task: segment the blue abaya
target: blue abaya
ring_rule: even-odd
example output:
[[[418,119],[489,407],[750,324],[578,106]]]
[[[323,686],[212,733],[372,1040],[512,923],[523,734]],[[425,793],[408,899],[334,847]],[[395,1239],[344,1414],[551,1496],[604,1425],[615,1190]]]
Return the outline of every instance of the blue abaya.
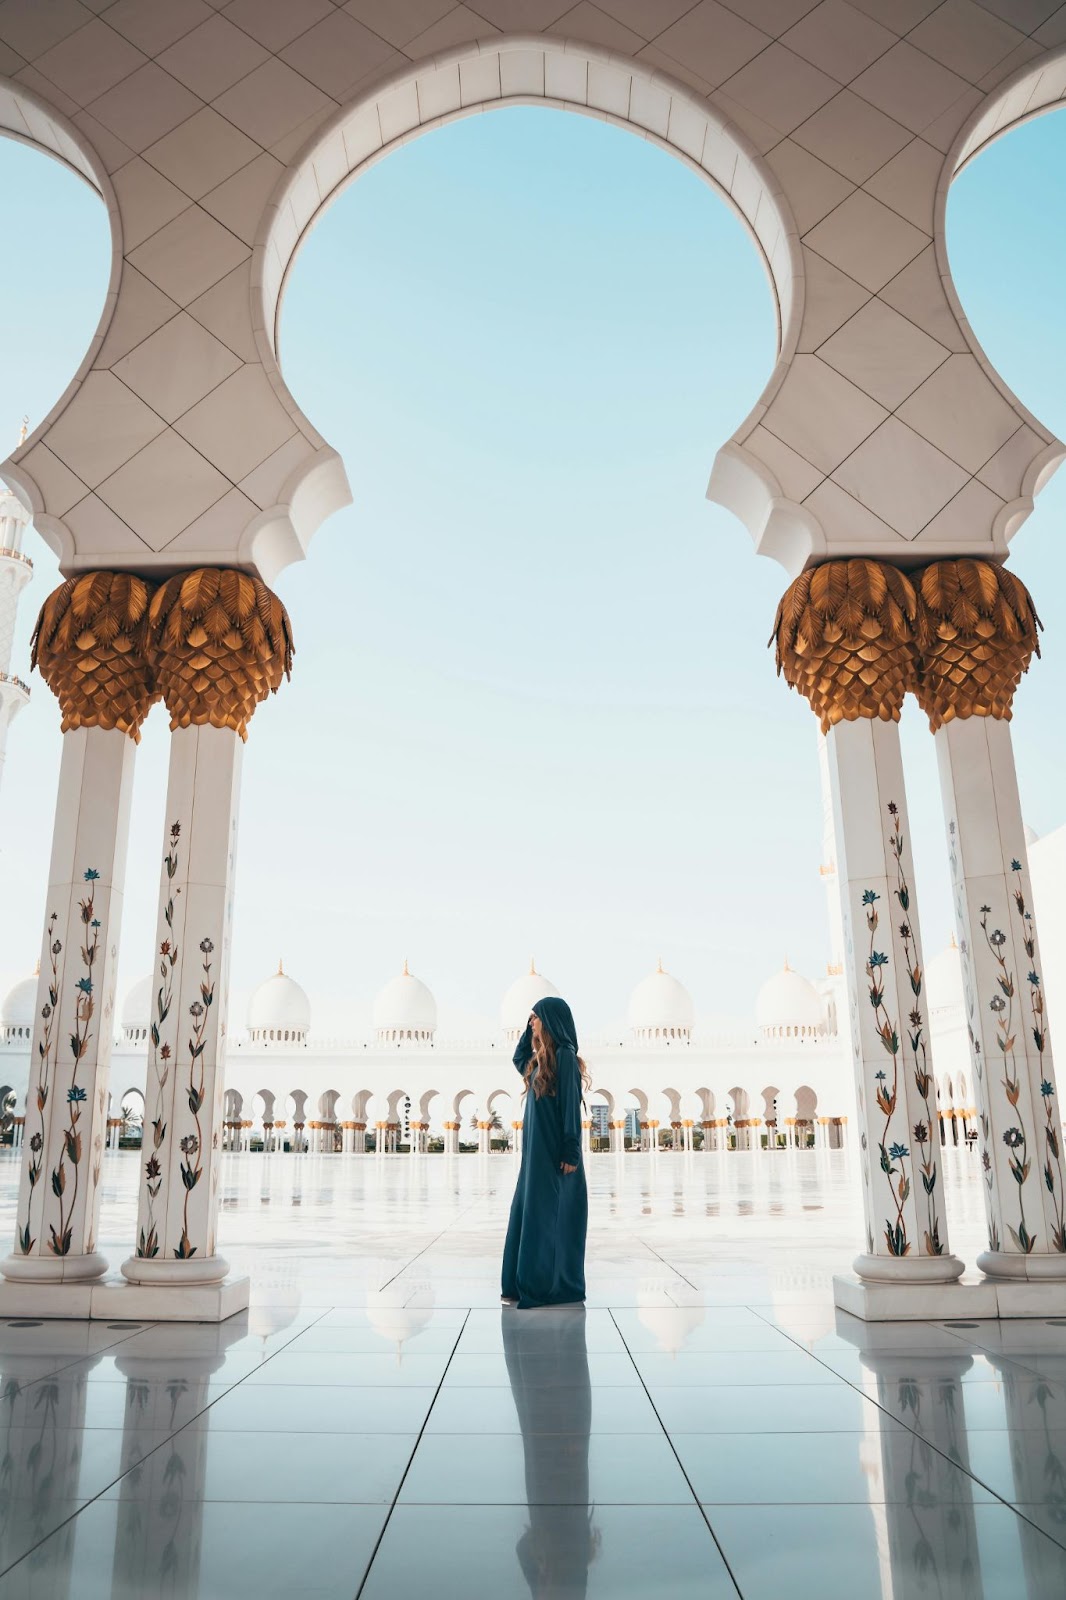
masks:
[[[585,1300],[584,1257],[588,1208],[587,1190],[581,1152],[581,1077],[578,1063],[576,1030],[569,1005],[552,996],[536,1003],[532,1010],[555,1042],[557,1071],[555,1091],[537,1098],[532,1082],[525,1099],[522,1157],[503,1254],[502,1296],[517,1300],[519,1309],[578,1302]],[[523,1075],[533,1053],[531,1027],[527,1027],[514,1054],[514,1066]],[[562,1163],[577,1169],[568,1175],[561,1171]]]

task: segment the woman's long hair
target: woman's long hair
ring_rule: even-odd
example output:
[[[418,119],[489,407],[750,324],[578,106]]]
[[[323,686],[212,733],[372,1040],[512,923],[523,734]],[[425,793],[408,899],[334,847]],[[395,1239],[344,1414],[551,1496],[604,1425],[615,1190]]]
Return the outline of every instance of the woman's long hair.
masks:
[[[534,1042],[532,1055],[525,1069],[524,1076],[526,1092],[532,1086],[536,1098],[555,1094],[557,1079],[557,1055],[555,1041],[546,1027],[542,1025],[540,1047]],[[583,1090],[591,1091],[591,1077],[583,1058],[578,1054],[577,1059]]]

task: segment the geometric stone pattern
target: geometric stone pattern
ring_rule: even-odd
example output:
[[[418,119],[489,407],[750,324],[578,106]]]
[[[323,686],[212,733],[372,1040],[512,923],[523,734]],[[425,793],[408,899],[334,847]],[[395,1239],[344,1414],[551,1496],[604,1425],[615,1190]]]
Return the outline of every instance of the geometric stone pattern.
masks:
[[[758,548],[794,572],[825,555],[869,554],[903,563],[968,553],[998,560],[1064,450],[995,375],[968,328],[950,280],[942,234],[946,190],[953,174],[994,136],[1066,94],[1066,6],[1047,0],[1007,6],[1000,0],[727,0],[579,0],[480,0],[474,7],[447,0],[202,0],[30,3],[6,0],[0,12],[0,125],[66,160],[99,189],[111,211],[116,261],[101,327],[67,394],[5,468],[69,572],[89,567],[159,569],[238,564],[270,581],[350,493],[341,461],[295,405],[277,365],[273,338],[277,303],[291,258],[315,216],[353,171],[425,128],[495,103],[551,103],[620,122],[670,149],[728,196],[750,227],[773,280],[780,323],[779,360],[759,404],[717,456],[709,493],[744,519]]]

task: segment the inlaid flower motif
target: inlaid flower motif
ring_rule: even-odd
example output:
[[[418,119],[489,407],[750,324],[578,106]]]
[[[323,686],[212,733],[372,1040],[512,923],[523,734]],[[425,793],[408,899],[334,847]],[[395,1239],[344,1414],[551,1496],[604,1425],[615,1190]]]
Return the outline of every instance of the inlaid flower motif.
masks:
[[[1006,1002],[1002,997],[997,995],[992,998],[989,1002],[990,1009],[994,1012],[1002,1012],[1006,1007]]]
[[[1012,1149],[1016,1149],[1024,1143],[1024,1137],[1021,1131],[1018,1127],[1011,1127],[1006,1130],[1002,1136],[1004,1144]]]
[[[870,955],[868,964],[872,967],[887,965],[888,961],[888,955],[881,952],[873,951]]]
[[[982,1150],[981,1157],[982,1165],[985,1171],[990,1171],[991,1167],[991,1158],[987,1150]]]
[[[1048,1080],[1043,1080],[1041,1084],[1041,1095],[1046,1098],[1052,1096],[1055,1092],[1052,1084]]]
[[[85,1102],[87,1098],[87,1094],[85,1088],[74,1084],[68,1091],[67,1098],[69,1103],[73,1104]]]
[[[1001,948],[1006,942],[1006,935],[999,929],[995,929],[989,936],[990,942],[994,947]]]
[[[200,943],[199,947],[202,953],[208,954],[212,953],[215,947],[213,943],[209,938],[205,938]]]
[[[43,1148],[43,1139],[39,1132],[33,1134],[30,1140],[31,1151],[38,1152]]]
[[[892,1161],[899,1160],[905,1158],[909,1155],[909,1151],[907,1147],[898,1143],[890,1145],[889,1156]]]
[[[911,937],[911,931],[908,924],[905,922],[900,925],[899,932],[900,939],[909,940]]]
[[[183,1153],[187,1155],[195,1154],[199,1148],[199,1139],[194,1135],[187,1135],[180,1140],[180,1148]]]
[[[146,1176],[149,1181],[161,1176],[161,1168],[157,1157],[153,1153],[146,1165]]]
[[[1022,863],[1016,858],[1011,861],[1011,870],[1015,872],[1020,872],[1022,869]]]
[[[922,1122],[918,1122],[914,1127],[912,1131],[915,1142],[922,1144],[926,1143],[928,1139],[928,1130],[926,1124]]]
[[[871,889],[867,889],[863,891],[862,900],[862,905],[870,905],[877,901],[879,897],[877,893]]]

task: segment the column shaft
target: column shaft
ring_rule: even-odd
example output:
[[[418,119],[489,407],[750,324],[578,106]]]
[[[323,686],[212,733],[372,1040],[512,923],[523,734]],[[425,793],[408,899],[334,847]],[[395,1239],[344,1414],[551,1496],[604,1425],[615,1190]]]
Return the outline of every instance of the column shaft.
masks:
[[[982,1182],[990,1245],[977,1264],[993,1276],[1066,1278],[1066,1237],[1061,1123],[1021,811],[1009,722],[978,715],[948,720],[935,734],[948,845],[981,1144]]]
[[[232,728],[192,726],[172,733],[157,943],[157,984],[147,1077],[144,1161],[139,1199],[136,1253],[122,1265],[123,1274],[136,1283],[212,1283],[224,1278],[228,1265],[215,1255],[220,1150],[223,1112],[223,1047],[228,986],[233,882],[242,741]]]
[[[27,1100],[27,1124],[20,1179],[15,1250],[2,1269],[7,1278],[64,1281],[92,1279],[105,1273],[106,1261],[95,1252],[99,1205],[99,1174],[107,1121],[107,1087],[135,748],[134,740],[116,729],[78,728],[64,733]]]
[[[964,1266],[950,1254],[936,1139],[936,1095],[928,1037],[923,968],[898,724],[892,721],[863,718],[834,724],[827,736],[845,937],[853,1056],[859,1114],[867,1252],[854,1263],[859,1276],[904,1281],[949,1281],[961,1275]]]

